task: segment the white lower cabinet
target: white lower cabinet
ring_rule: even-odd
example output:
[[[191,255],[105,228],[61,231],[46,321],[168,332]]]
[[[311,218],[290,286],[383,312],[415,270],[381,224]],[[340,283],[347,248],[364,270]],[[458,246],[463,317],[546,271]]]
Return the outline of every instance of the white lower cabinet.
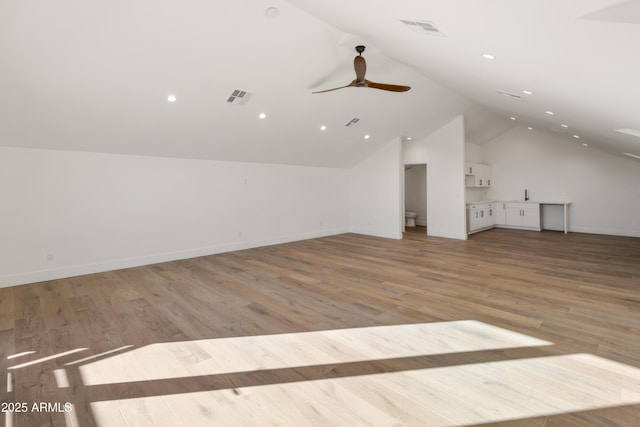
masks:
[[[503,202],[504,220],[503,225],[520,228],[540,230],[540,205],[536,203]]]
[[[484,230],[495,226],[541,231],[540,210],[540,204],[532,202],[487,202],[485,203],[474,203],[468,205],[468,232],[471,233]]]
[[[469,205],[468,224],[468,231],[473,232],[492,227],[496,224],[495,217],[495,203],[478,203]]]

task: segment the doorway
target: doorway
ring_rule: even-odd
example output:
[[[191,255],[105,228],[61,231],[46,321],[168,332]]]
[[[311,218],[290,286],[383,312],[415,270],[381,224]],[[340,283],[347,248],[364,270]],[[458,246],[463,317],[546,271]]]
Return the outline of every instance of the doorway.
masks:
[[[417,213],[415,220],[416,227],[407,226],[406,221],[402,231],[420,232],[426,234],[428,221],[427,216],[427,164],[406,164],[404,168],[404,212],[413,212]]]

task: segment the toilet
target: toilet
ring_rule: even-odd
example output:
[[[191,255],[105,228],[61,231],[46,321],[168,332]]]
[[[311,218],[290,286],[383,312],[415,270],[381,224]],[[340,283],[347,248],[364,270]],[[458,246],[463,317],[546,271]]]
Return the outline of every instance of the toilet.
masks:
[[[410,227],[415,227],[416,225],[415,221],[418,214],[419,213],[407,211],[405,213],[405,226]]]

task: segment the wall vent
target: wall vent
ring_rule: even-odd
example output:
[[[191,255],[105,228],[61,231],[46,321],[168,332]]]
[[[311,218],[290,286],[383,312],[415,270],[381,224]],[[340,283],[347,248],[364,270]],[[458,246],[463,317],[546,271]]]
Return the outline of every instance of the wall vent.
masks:
[[[497,93],[506,97],[522,100],[523,98],[519,95],[511,93],[498,90]]]
[[[400,20],[404,25],[408,27],[411,31],[427,35],[432,35],[444,37],[445,35],[435,26],[433,22],[429,21],[411,20]]]
[[[226,102],[234,105],[238,105],[242,106],[248,102],[252,95],[252,94],[246,91],[236,89],[232,92],[230,96],[228,97]]]
[[[347,122],[345,126],[348,127],[352,126],[358,123],[361,120],[358,118],[354,117],[348,123]]]

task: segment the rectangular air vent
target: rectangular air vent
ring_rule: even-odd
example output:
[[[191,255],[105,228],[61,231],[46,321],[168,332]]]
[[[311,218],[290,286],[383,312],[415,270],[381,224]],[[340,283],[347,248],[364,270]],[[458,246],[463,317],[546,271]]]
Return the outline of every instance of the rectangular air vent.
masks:
[[[501,95],[511,98],[516,99],[522,100],[523,98],[519,95],[511,93],[498,90],[497,92]]]
[[[361,120],[358,118],[353,117],[346,125],[344,126],[349,127],[358,123]]]
[[[444,37],[444,34],[435,26],[433,22],[429,21],[411,20],[401,20],[401,22],[414,32],[422,34],[441,36]]]
[[[232,93],[227,99],[227,103],[233,104],[234,105],[238,105],[242,106],[248,102],[252,95],[252,94],[246,91],[239,90],[235,89]]]

